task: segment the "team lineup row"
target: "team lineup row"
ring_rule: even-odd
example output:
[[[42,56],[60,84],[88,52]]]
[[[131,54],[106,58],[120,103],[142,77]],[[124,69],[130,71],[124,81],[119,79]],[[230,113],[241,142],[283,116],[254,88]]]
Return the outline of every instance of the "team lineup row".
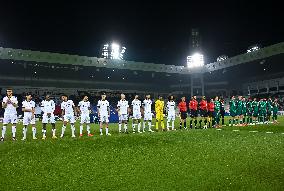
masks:
[[[250,99],[247,100],[240,95],[236,101],[234,95],[229,102],[231,119],[229,121],[229,125],[242,125],[251,124],[249,125],[261,124],[270,122],[271,113],[273,115],[273,122],[277,122],[278,103],[276,98],[273,102],[271,99],[252,100]],[[222,125],[224,125],[225,108],[224,107],[224,100],[220,100],[217,96],[208,102],[203,95],[201,102],[197,103],[196,96],[193,96],[188,105],[183,96],[178,104],[180,121],[180,129],[182,129],[182,124],[187,129],[186,120],[189,108],[190,118],[190,128],[197,128],[197,118],[200,114],[199,124],[199,128],[204,128],[211,127],[218,128],[220,125],[220,118],[222,118]],[[121,99],[118,101],[117,108],[119,119],[118,129],[121,134],[123,125],[124,133],[128,133],[128,120],[129,114],[132,110],[132,133],[136,132],[140,133],[145,132],[147,123],[149,133],[153,132],[152,128],[152,102],[150,95],[146,95],[145,100],[141,102],[137,94],[131,104],[131,110],[128,102],[125,98],[125,94],[121,94]],[[67,123],[71,124],[72,137],[75,137],[75,116],[80,115],[80,136],[83,136],[83,126],[85,123],[88,136],[93,136],[90,129],[90,120],[91,106],[88,100],[88,96],[84,96],[76,108],[73,101],[68,99],[66,95],[61,96],[62,101],[61,105],[63,124],[60,137],[64,136]],[[167,115],[166,130],[176,130],[174,126],[176,115],[176,104],[173,96],[170,96],[165,108],[162,96],[159,96],[159,99],[155,101],[155,107],[156,129],[158,130],[160,126],[163,130],[165,129],[164,118],[164,111]],[[18,103],[17,99],[13,94],[12,89],[7,89],[7,96],[3,98],[2,106],[5,110],[4,114],[1,141],[4,141],[7,124],[12,123],[12,139],[16,140],[17,111]],[[31,94],[26,94],[26,100],[22,102],[22,111],[24,112],[23,121],[23,136],[22,140],[26,140],[27,130],[28,125],[32,126],[33,139],[36,139],[35,114],[35,103],[32,99]],[[52,126],[52,138],[56,138],[55,118],[54,114],[55,104],[48,94],[41,103],[41,108],[43,112],[42,119],[42,139],[46,139],[46,126],[49,122]],[[111,135],[108,130],[108,126],[110,113],[110,106],[105,94],[103,94],[97,104],[97,108],[100,125],[100,135],[103,135],[103,126],[105,123],[105,132],[107,136]],[[141,120],[143,115],[143,127]]]

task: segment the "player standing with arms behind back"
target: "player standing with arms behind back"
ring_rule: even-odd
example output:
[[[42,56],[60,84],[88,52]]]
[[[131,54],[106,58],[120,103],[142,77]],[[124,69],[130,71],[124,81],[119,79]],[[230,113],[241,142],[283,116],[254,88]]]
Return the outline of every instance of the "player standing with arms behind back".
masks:
[[[52,138],[57,138],[56,135],[55,120],[54,113],[55,109],[55,105],[54,101],[50,99],[50,95],[46,95],[45,100],[44,99],[41,103],[41,110],[43,111],[43,115],[42,122],[43,127],[42,131],[43,135],[42,139],[46,139],[46,124],[50,122],[52,126],[52,134],[53,134]]]
[[[73,139],[75,136],[75,125],[74,127],[76,112],[74,102],[72,100],[68,100],[68,96],[66,95],[62,95],[61,97],[62,101],[61,105],[63,120],[63,124],[62,129],[61,138],[63,138],[67,123],[70,122],[71,126],[72,136]]]
[[[109,132],[108,125],[109,121],[110,111],[109,103],[106,99],[106,95],[104,94],[102,94],[101,98],[103,99],[99,100],[97,106],[98,116],[100,120],[100,134],[102,137],[103,133],[103,123],[105,123],[106,127],[105,126],[106,131],[106,135],[108,136],[112,135]]]
[[[138,126],[138,130],[137,131],[138,133],[142,133],[141,130],[141,117],[142,119],[141,110],[141,102],[138,98],[140,97],[137,95],[136,94],[134,100],[133,100],[131,105],[132,105],[133,120],[132,123],[133,133],[135,133],[136,125]]]
[[[156,121],[156,129],[158,132],[159,126],[160,123],[161,125],[162,130],[164,130],[164,117],[163,113],[164,109],[164,103],[162,95],[161,97],[160,95],[158,100],[156,100],[155,105]]]
[[[187,104],[185,100],[187,99],[184,97],[183,98],[182,96],[181,101],[178,106],[180,111],[180,129],[182,129],[182,122],[184,125],[184,129],[187,129],[186,123],[187,115]]]
[[[128,122],[129,106],[128,102],[129,101],[125,100],[125,95],[123,94],[121,94],[121,100],[119,100],[117,105],[117,109],[119,120],[119,133],[121,133],[122,125],[124,125],[124,133],[128,133],[128,127],[127,129]]]
[[[194,122],[195,126],[193,127],[197,128],[197,119],[198,113],[197,109],[198,107],[198,103],[196,99],[196,96],[192,96],[192,98],[189,104],[190,114],[191,119],[190,120],[190,127],[192,130],[192,123],[194,119]]]
[[[79,102],[78,107],[78,111],[80,114],[80,119],[81,117],[80,124],[80,137],[84,136],[83,135],[83,125],[86,124],[87,134],[90,137],[94,136],[92,135],[90,131],[90,120],[91,106],[89,101],[88,100],[88,96],[84,96],[82,101]]]
[[[168,97],[170,98],[169,99],[167,103],[167,128],[168,132],[170,130],[170,126],[169,123],[172,122],[171,128],[173,129],[171,130],[177,130],[174,128],[175,118],[175,109],[176,105],[175,107],[174,97],[172,95]]]
[[[17,113],[16,109],[18,106],[18,101],[16,97],[14,95],[13,97],[13,92],[11,88],[9,88],[6,90],[7,96],[3,98],[2,104],[2,108],[4,108],[5,109],[3,123],[2,132],[1,141],[4,141],[6,131],[6,127],[10,122],[12,125],[12,140],[16,140],[16,131],[17,117]]]
[[[27,93],[26,96],[26,100],[22,102],[22,111],[24,112],[23,123],[24,127],[23,128],[23,136],[22,140],[26,140],[27,131],[27,127],[30,123],[32,125],[33,139],[37,139],[36,136],[35,118],[35,103],[36,102],[32,101],[32,95],[29,93]]]
[[[148,124],[148,131],[151,132],[155,132],[151,129],[152,125],[152,100],[150,98],[150,94],[148,94],[143,102],[142,106],[143,106],[144,121],[143,122],[143,132],[145,131],[146,121]]]
[[[201,118],[202,117],[199,121],[199,125],[200,129],[202,125],[202,120],[204,121],[204,125],[203,128],[206,129],[207,129],[207,112],[208,114],[207,108],[207,104],[208,106],[206,99],[206,97],[204,96],[202,96],[202,99],[199,104],[200,114]]]

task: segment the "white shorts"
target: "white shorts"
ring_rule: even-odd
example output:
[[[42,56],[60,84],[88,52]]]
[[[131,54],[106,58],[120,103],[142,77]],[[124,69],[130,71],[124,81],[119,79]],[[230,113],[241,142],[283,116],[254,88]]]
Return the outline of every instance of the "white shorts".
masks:
[[[81,114],[81,118],[80,116],[81,120],[80,123],[82,124],[86,123],[89,124],[90,122],[90,118],[89,114]]]
[[[30,124],[33,125],[35,124],[35,117],[34,115],[32,119],[32,115],[24,115],[23,120],[23,125],[25,125],[25,126]]]
[[[75,123],[75,118],[74,114],[67,114],[65,115],[64,116],[64,121],[66,122]]]
[[[103,122],[108,123],[109,121],[109,117],[106,115],[101,115],[100,118],[100,122]]]
[[[122,114],[120,115],[119,116],[119,121],[127,121],[128,119],[128,115],[126,114]]]
[[[149,120],[152,121],[152,113],[145,113],[144,116],[144,120],[147,121]]]
[[[141,113],[142,112],[137,112],[139,113],[133,113],[133,119],[141,119],[142,118]]]
[[[167,120],[173,120],[174,122],[175,118],[175,114],[173,114],[169,113],[167,117]]]
[[[53,113],[52,112],[49,118],[47,114],[48,113],[44,113],[42,119],[42,123],[46,124],[49,123],[53,123],[51,124],[55,123],[55,118]]]
[[[9,123],[16,124],[18,120],[17,115],[18,114],[4,114],[3,124],[5,125]]]

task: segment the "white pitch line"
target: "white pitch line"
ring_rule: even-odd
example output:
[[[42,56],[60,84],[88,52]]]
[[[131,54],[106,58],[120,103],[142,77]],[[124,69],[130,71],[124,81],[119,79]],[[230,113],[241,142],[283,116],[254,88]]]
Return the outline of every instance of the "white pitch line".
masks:
[[[255,133],[259,131],[257,131],[250,131],[248,132]]]
[[[284,136],[284,133],[280,133],[283,134]]]
[[[231,131],[236,132],[241,131],[239,130],[233,130]]]
[[[274,132],[265,132],[268,134],[272,134]]]

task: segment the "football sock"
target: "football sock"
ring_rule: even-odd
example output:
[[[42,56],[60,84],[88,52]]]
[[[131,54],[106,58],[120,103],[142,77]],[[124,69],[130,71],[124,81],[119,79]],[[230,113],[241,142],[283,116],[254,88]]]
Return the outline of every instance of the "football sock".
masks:
[[[2,138],[6,137],[5,136],[6,131],[6,127],[5,124],[2,128]]]
[[[12,137],[15,137],[16,135],[16,126],[12,126]]]

